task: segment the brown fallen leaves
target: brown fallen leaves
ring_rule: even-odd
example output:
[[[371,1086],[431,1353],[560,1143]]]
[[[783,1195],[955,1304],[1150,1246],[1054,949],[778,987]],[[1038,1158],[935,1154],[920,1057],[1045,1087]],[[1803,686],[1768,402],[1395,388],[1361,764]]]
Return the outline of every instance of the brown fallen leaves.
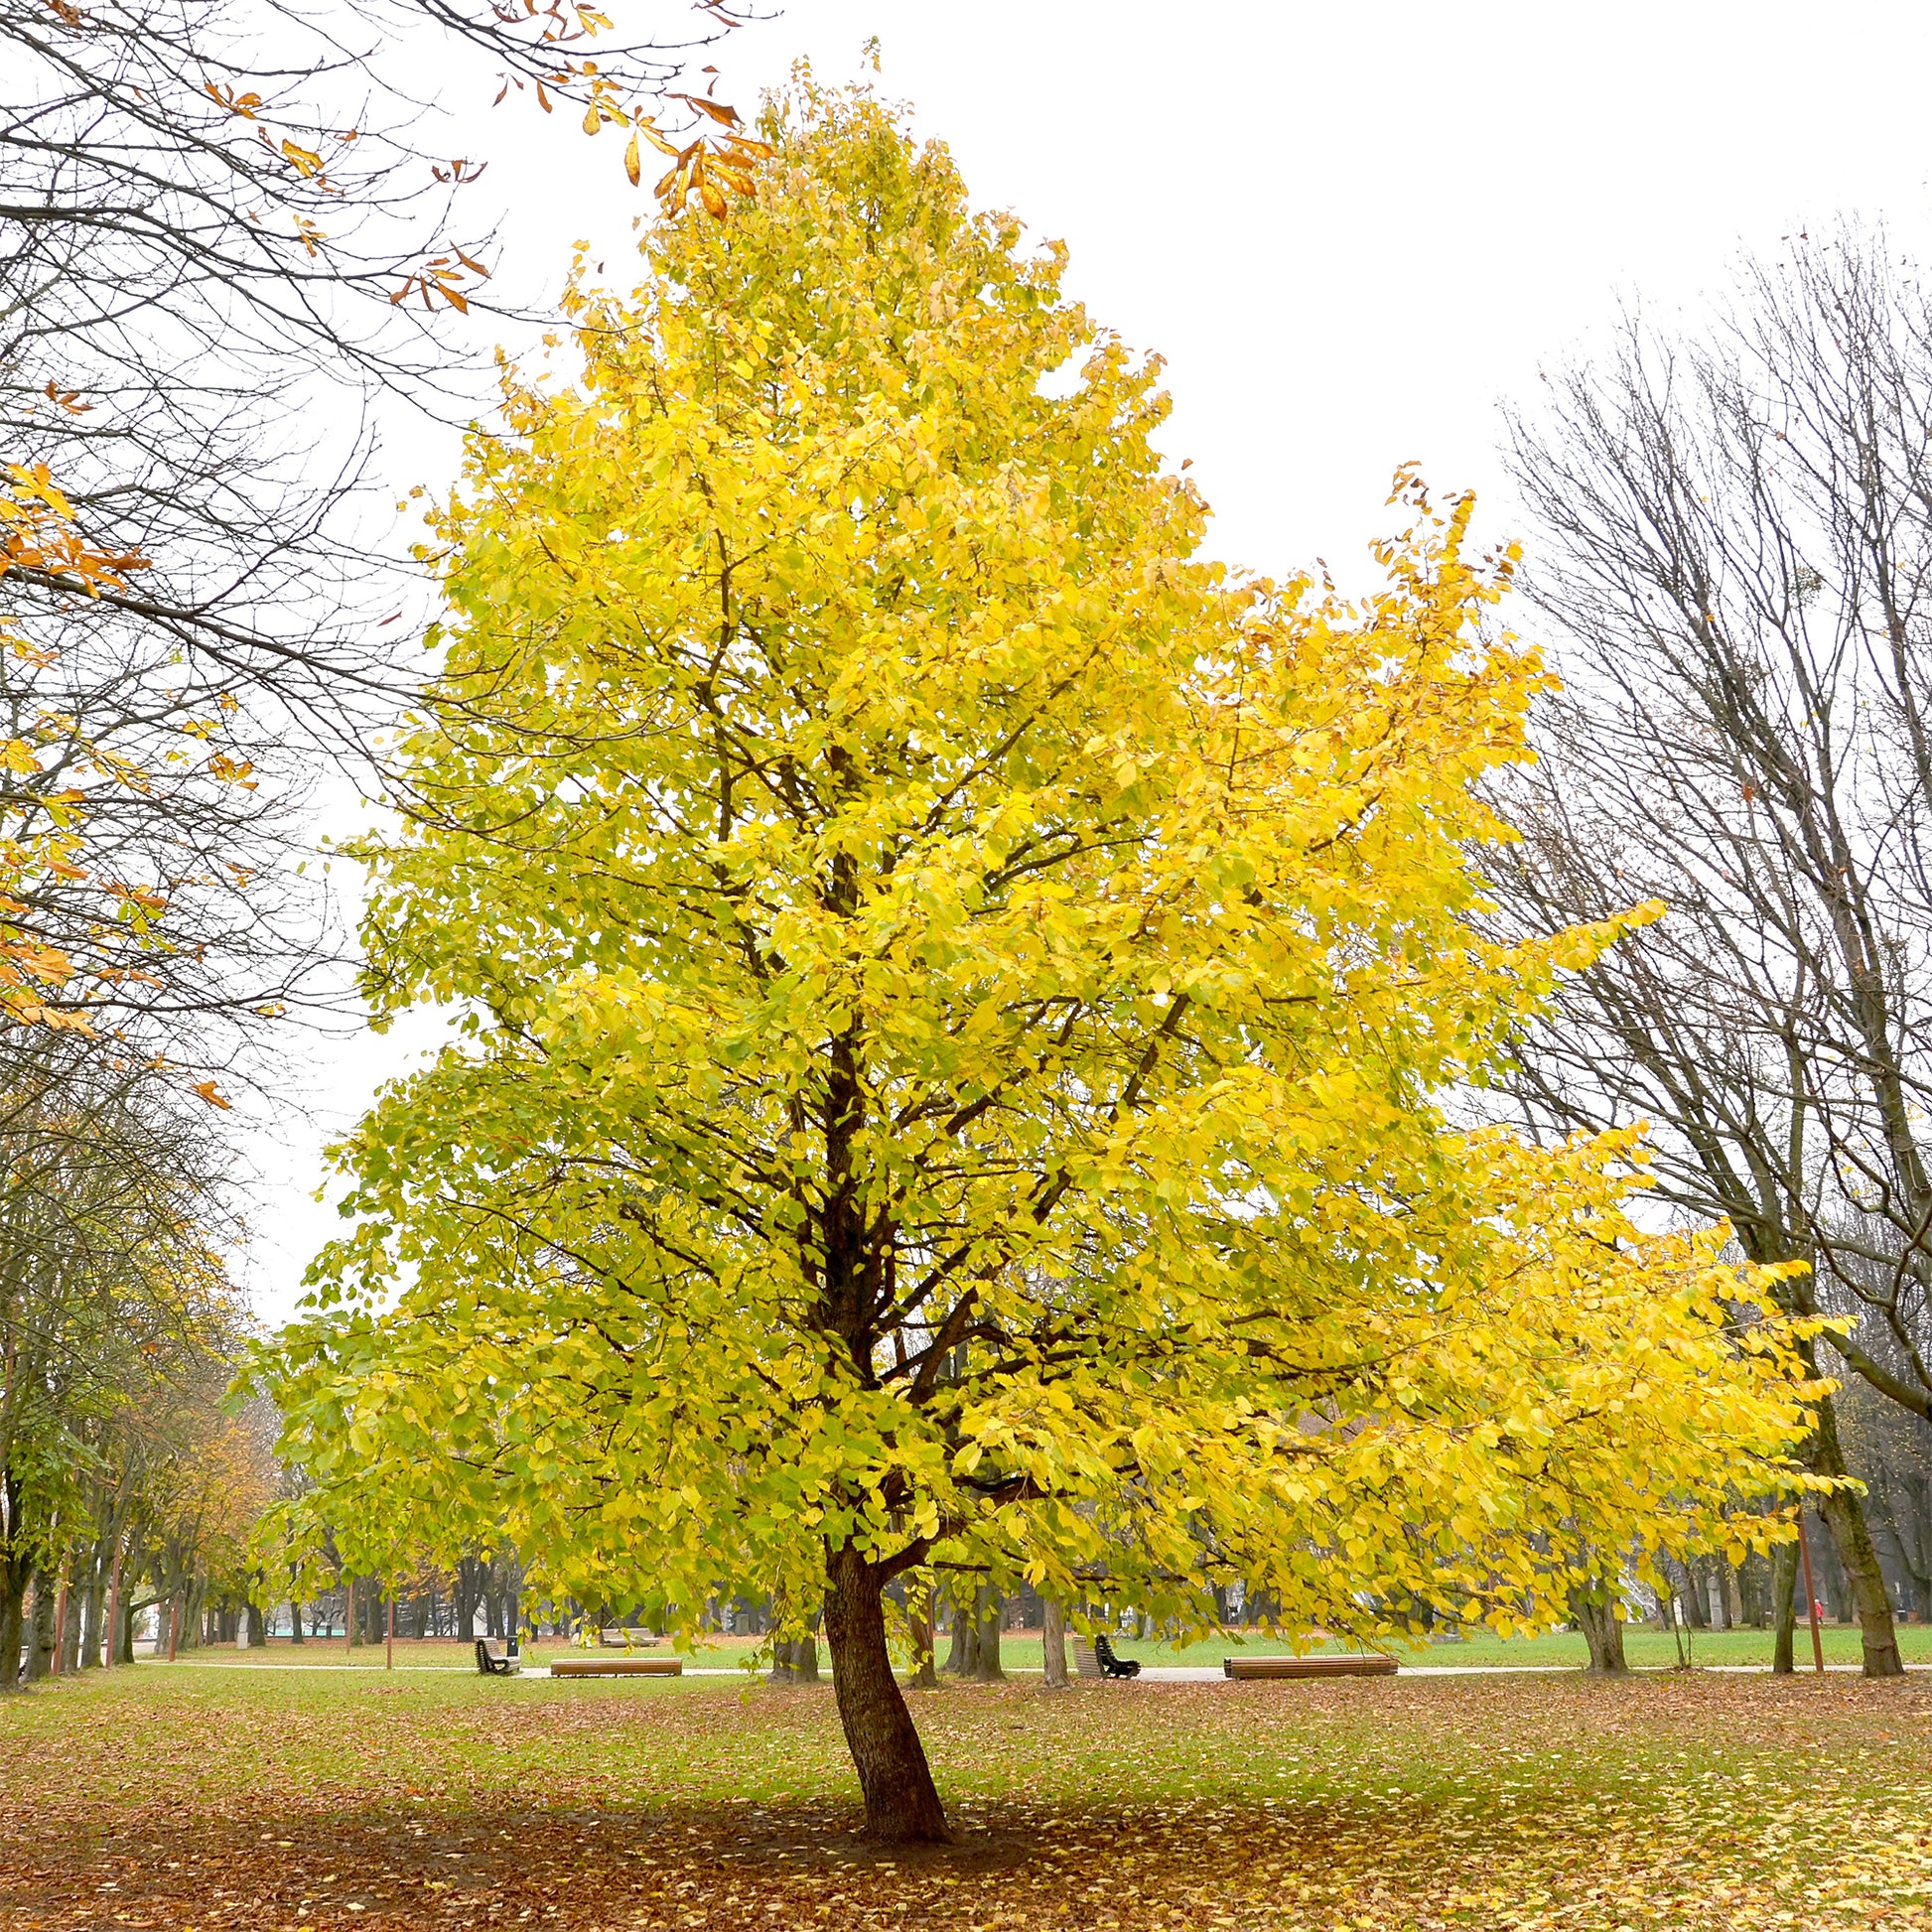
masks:
[[[1932,1684],[1691,1677],[1613,1685],[1531,1677],[1246,1686],[1093,1685],[1054,1699],[1032,1687],[948,1689],[917,1707],[961,1839],[948,1851],[878,1850],[863,1843],[828,1693],[669,1686],[140,1668],[0,1706],[0,1928],[598,1928],[853,1927],[1123,1932],[1157,1928],[1679,1927],[1708,1928],[1932,1927]]]

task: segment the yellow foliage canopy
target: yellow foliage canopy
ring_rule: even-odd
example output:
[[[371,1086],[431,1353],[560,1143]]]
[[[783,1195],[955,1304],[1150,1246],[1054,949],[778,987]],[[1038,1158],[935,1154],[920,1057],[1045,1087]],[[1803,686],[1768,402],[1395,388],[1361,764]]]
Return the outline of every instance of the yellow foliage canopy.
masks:
[[[688,1619],[718,1590],[771,1591],[800,1616],[856,1562],[873,1587],[939,1560],[1060,1596],[1202,1620],[1219,1580],[1270,1591],[1285,1621],[1374,1636],[1419,1602],[1498,1622],[1546,1617],[1612,1553],[1766,1530],[1732,1508],[1786,1486],[1805,1396],[1763,1275],[1723,1261],[1724,1232],[1642,1233],[1625,1205],[1641,1153],[1626,1137],[1551,1149],[1447,1125],[1440,1097],[1483,1077],[1553,974],[1614,939],[1610,928],[1503,952],[1476,937],[1472,843],[1501,834],[1472,787],[1522,748],[1538,660],[1484,622],[1509,570],[1465,555],[1466,502],[1442,518],[1406,483],[1412,521],[1366,606],[1200,561],[1205,505],[1157,457],[1158,376],[1060,294],[1061,250],[1023,254],[1014,218],[972,213],[952,162],[868,99],[801,90],[771,115],[758,205],[659,226],[633,298],[573,297],[581,380],[507,386],[505,433],[473,438],[465,484],[440,518],[446,669],[399,763],[414,822],[370,844],[369,988],[381,1012],[454,1002],[461,1034],[428,1068],[394,1084],[342,1151],[355,1227],[317,1264],[318,1301],[271,1364],[324,1520],[357,1570],[503,1534],[533,1558],[541,1586]]]

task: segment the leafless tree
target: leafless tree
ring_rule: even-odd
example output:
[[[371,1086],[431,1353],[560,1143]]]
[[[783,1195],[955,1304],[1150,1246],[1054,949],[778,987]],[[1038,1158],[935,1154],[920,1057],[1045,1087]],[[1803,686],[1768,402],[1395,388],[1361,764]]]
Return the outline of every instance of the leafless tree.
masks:
[[[1567,984],[1524,1047],[1517,1093],[1537,1122],[1566,1130],[1638,1120],[1654,1123],[1658,1195],[1684,1212],[1727,1216],[1752,1260],[1806,1264],[1787,1291],[1797,1309],[1857,1318],[1832,1352],[1885,1400],[1932,1417],[1932,300],[1879,234],[1847,230],[1742,270],[1733,302],[1703,335],[1672,337],[1627,317],[1610,356],[1551,376],[1546,407],[1515,417],[1509,453],[1535,531],[1527,584],[1566,688],[1542,706],[1538,766],[1514,781],[1507,806],[1526,836],[1493,868],[1506,924],[1537,931],[1654,901],[1665,911]],[[1869,1673],[1899,1668],[1881,1574],[1859,1498],[1842,1491],[1824,1511],[1856,1594]],[[1823,1401],[1811,1449],[1814,1469],[1844,1472],[1833,1403]]]

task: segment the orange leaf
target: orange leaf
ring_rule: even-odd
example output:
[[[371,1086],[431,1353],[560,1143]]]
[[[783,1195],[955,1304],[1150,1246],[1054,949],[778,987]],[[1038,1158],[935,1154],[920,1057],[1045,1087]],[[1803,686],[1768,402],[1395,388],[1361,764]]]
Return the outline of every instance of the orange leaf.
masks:
[[[630,137],[624,153],[624,168],[628,181],[633,188],[640,184],[640,152],[638,136],[634,131]]]

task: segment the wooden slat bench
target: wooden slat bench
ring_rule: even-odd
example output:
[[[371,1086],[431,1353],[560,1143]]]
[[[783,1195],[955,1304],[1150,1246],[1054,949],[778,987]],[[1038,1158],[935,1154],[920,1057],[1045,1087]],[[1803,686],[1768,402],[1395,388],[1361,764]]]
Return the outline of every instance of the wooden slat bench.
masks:
[[[553,1661],[549,1667],[552,1677],[584,1677],[606,1675],[678,1676],[683,1672],[683,1659],[674,1657],[645,1658],[590,1656]]]
[[[1271,1657],[1225,1658],[1223,1666],[1226,1677],[1237,1680],[1327,1678],[1394,1675],[1398,1667],[1394,1657],[1382,1654],[1355,1654]]]
[[[644,1629],[631,1627],[600,1627],[598,1634],[600,1645],[604,1647],[624,1648],[644,1648],[658,1646],[664,1639]]]

